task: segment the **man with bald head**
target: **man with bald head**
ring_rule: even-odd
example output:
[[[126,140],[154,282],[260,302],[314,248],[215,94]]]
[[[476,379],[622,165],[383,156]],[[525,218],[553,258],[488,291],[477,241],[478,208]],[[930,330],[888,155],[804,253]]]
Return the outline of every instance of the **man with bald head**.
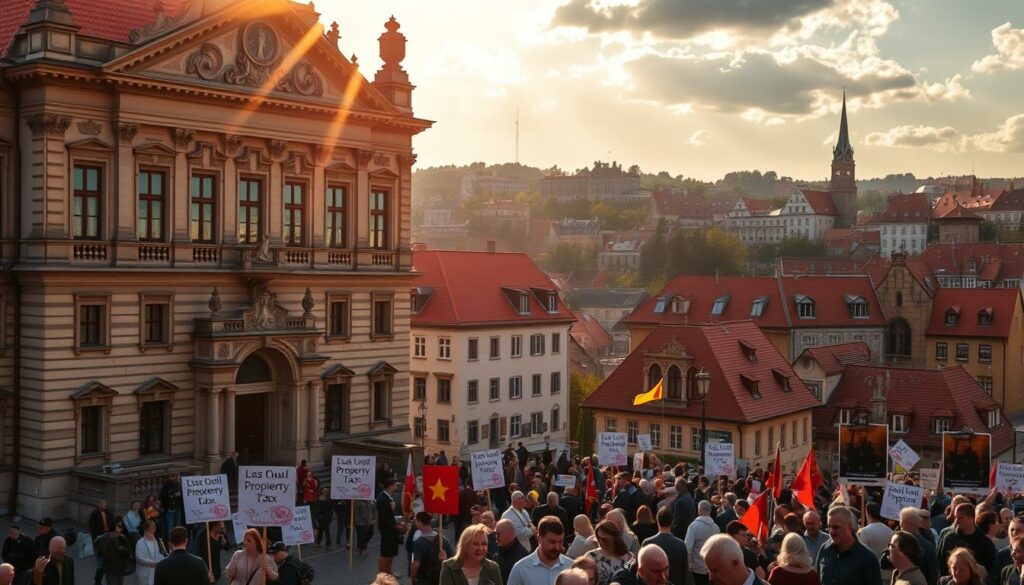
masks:
[[[765,581],[756,576],[744,563],[742,550],[738,542],[726,534],[717,534],[706,541],[699,552],[704,559],[711,585],[768,585]]]
[[[821,531],[821,521],[820,514],[815,510],[808,510],[802,517],[804,529],[803,538],[807,546],[811,560],[815,559],[822,545],[830,539],[827,533]]]
[[[75,572],[73,559],[66,555],[66,540],[60,536],[56,536],[49,542],[49,555],[37,559],[34,565],[32,581],[33,585],[73,585]]]
[[[554,585],[590,585],[589,576],[586,571],[579,568],[570,568],[559,573],[555,580]]]
[[[15,570],[12,564],[4,563],[0,565],[0,585],[12,585],[14,581]]]
[[[615,585],[667,585],[669,581],[669,561],[666,552],[656,545],[645,545],[638,552],[637,561],[613,575],[610,584]]]
[[[529,554],[529,550],[525,549],[516,537],[515,528],[512,521],[503,518],[495,524],[495,535],[497,543],[497,553],[490,559],[498,564],[503,579],[503,583],[507,583],[509,576],[514,565]]]

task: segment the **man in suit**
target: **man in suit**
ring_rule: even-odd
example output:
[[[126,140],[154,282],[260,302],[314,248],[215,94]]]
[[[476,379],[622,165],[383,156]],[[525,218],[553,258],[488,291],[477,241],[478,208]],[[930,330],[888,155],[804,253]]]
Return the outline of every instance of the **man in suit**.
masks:
[[[672,510],[668,506],[659,510],[656,518],[659,531],[657,535],[648,538],[642,543],[644,546],[654,544],[661,548],[666,554],[669,560],[669,573],[668,580],[673,585],[693,585],[693,578],[689,566],[687,546],[684,541],[674,536],[671,531],[673,520]]]
[[[34,564],[32,581],[33,585],[74,585],[74,578],[75,572],[73,559],[66,555],[66,540],[58,535],[50,540],[48,556],[38,558]]]
[[[708,571],[710,582],[716,585],[767,585],[767,582],[756,576],[744,563],[743,554],[739,543],[727,534],[717,534],[708,539],[700,550],[700,554],[703,558]]]
[[[165,558],[156,564],[154,585],[208,585],[213,582],[213,576],[201,558],[187,552],[188,532],[184,526],[176,526],[170,532],[171,553]]]
[[[673,505],[673,517],[672,534],[681,540],[684,539],[690,525],[696,517],[696,503],[689,489],[688,483],[685,476],[678,476],[675,482],[675,488],[677,495],[675,503]]]

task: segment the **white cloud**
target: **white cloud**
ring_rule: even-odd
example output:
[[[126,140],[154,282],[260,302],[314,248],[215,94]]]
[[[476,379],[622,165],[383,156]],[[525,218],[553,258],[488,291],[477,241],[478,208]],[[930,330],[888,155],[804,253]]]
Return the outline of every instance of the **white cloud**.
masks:
[[[1013,29],[1011,23],[1007,22],[997,27],[991,31],[992,40],[997,52],[993,55],[988,55],[972,64],[972,71],[979,73],[991,73],[1004,70],[1015,70],[1024,69],[1024,29]]]
[[[967,147],[973,149],[994,152],[1005,152],[1024,153],[1024,113],[1009,118],[998,128],[994,132],[975,135],[967,139]]]
[[[695,146],[702,146],[707,145],[711,137],[711,133],[707,129],[702,129],[693,133],[689,138],[688,143]]]
[[[489,49],[463,41],[448,40],[428,62],[420,74],[438,78],[463,78],[478,79],[491,86],[505,86],[525,83],[528,79],[516,51],[508,47]]]
[[[963,135],[950,126],[942,127],[904,125],[895,127],[883,132],[873,132],[867,135],[864,141],[867,145],[900,148],[926,148],[942,152],[957,152],[980,151],[1003,153],[1024,153],[1024,113],[1009,118],[994,131],[970,135]]]

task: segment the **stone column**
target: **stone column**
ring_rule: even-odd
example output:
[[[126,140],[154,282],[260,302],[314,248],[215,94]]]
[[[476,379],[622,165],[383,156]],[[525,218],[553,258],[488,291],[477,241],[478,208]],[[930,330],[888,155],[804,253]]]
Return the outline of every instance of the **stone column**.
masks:
[[[223,448],[226,455],[228,455],[235,450],[235,397],[236,393],[234,389],[228,388],[223,388],[224,400],[224,410],[223,414],[224,418],[223,431]]]
[[[208,421],[207,438],[208,456],[210,460],[215,461],[220,459],[221,453],[220,415],[220,407],[219,398],[220,390],[215,388],[211,388],[207,390],[207,413]]]
[[[172,133],[176,151],[173,175],[173,189],[168,190],[173,199],[166,204],[166,220],[168,227],[168,241],[179,242],[190,242],[190,215],[191,181],[186,153],[187,148],[194,136],[194,131],[189,128],[175,128]]]
[[[308,446],[311,448],[319,445],[319,399],[321,384],[319,381],[308,382],[307,389],[308,404],[307,407],[307,438]]]

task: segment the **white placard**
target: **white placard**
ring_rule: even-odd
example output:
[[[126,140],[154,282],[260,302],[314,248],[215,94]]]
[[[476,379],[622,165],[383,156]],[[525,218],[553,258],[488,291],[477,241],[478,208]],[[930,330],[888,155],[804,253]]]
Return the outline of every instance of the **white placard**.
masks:
[[[916,464],[920,460],[920,456],[907,444],[901,439],[889,450],[889,454],[893,461],[906,471],[911,470]]]
[[[762,482],[758,480],[751,480],[751,493],[755,494],[760,492],[762,489]]]
[[[237,513],[233,513],[231,516],[232,526],[234,538],[234,543],[240,546],[243,543],[244,533],[247,528],[247,526]]]
[[[295,513],[291,524],[282,527],[282,538],[285,545],[290,546],[305,544],[313,544],[315,541],[315,534],[313,529],[310,506],[296,506]]]
[[[615,432],[602,432],[598,434],[598,452],[600,464],[607,465],[626,466],[628,462],[627,443],[627,434]]]
[[[729,443],[707,443],[705,446],[705,475],[710,477],[721,475],[733,476],[736,472],[733,444]]]
[[[331,462],[331,498],[349,500],[375,500],[374,488],[376,464],[376,456],[361,456],[333,455]]]
[[[940,469],[924,469],[924,468],[919,471],[920,477],[920,484],[923,489],[936,490],[939,484],[939,477]]]
[[[650,434],[638,434],[637,439],[638,449],[642,452],[649,452],[653,450]]]
[[[1024,465],[1018,464],[1012,464],[998,461],[996,474],[995,487],[1001,491],[1011,490],[1015,492],[1019,492],[1024,491]]]
[[[642,471],[644,467],[643,464],[643,460],[644,456],[642,452],[636,452],[633,457],[633,472]]]
[[[900,511],[904,508],[910,506],[917,508],[921,506],[922,501],[924,494],[924,488],[922,487],[887,481],[885,487],[880,512],[882,517],[894,520],[898,520]]]
[[[239,470],[239,493],[238,497],[239,513],[248,526],[286,526],[293,522],[296,494],[295,468],[275,466],[241,466]]]
[[[556,476],[556,477],[554,486],[561,487],[571,489],[575,487],[577,479],[575,475],[567,474],[560,474]]]
[[[471,452],[471,465],[473,488],[479,490],[505,487],[505,483],[501,453],[498,449]]]
[[[224,521],[231,518],[230,499],[226,474],[203,476],[187,476],[181,478],[182,495],[185,512],[185,524],[191,524],[212,521]]]

